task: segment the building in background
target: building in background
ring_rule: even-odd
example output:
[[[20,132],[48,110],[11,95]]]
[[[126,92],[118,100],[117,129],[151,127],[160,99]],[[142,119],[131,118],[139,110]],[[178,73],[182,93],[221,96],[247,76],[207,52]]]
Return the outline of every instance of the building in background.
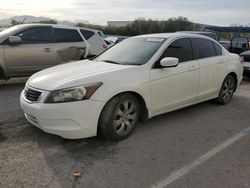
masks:
[[[107,24],[108,26],[113,27],[117,27],[126,26],[131,23],[133,22],[131,21],[108,21]]]

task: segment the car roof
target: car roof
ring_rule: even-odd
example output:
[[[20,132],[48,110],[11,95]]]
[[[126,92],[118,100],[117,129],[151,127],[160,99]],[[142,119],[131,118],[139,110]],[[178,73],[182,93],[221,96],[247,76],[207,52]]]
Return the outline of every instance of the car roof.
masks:
[[[173,36],[175,34],[173,33],[154,33],[156,34],[151,34],[139,35],[131,38],[146,38],[150,37],[155,38],[169,38]]]
[[[198,34],[210,34],[217,35],[215,33],[206,31],[179,31],[177,32],[185,33]]]
[[[153,34],[139,35],[131,38],[150,38],[148,37],[157,38],[165,38],[165,39],[173,37],[185,37],[198,38],[202,38],[211,40],[215,41],[215,40],[209,37],[202,35],[189,33],[187,32],[177,32],[173,33],[157,33]]]
[[[45,26],[49,26],[54,28],[69,29],[84,29],[96,32],[100,30],[98,30],[87,28],[82,27],[70,26],[66,25],[54,24],[47,24],[34,23],[30,24],[21,24],[17,26],[24,28],[27,27],[27,28],[30,27],[34,27]]]

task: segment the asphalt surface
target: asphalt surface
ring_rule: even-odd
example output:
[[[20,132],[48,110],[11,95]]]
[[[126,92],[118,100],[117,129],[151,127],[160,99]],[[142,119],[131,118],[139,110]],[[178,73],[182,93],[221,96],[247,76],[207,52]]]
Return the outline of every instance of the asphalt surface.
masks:
[[[10,84],[0,85],[0,187],[6,188],[11,187],[66,187],[97,188],[101,187],[130,188],[147,188],[167,177],[175,171],[184,167],[233,136],[250,126],[250,79],[243,82],[232,100],[228,105],[222,106],[209,102],[204,103],[156,117],[144,124],[140,124],[129,138],[120,142],[110,142],[96,137],[88,139],[74,140],[68,140],[45,133],[29,124],[25,119],[19,105],[19,95],[25,84]],[[250,132],[209,159],[171,183],[167,187],[174,188],[250,188],[250,183]],[[81,172],[81,177],[73,177],[74,172]]]

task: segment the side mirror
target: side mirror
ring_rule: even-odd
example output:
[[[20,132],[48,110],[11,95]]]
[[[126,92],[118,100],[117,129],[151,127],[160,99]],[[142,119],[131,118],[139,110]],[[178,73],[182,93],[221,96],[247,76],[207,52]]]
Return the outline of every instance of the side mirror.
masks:
[[[160,65],[165,68],[170,67],[176,67],[178,65],[179,61],[179,59],[177,58],[169,57],[165,57],[167,58],[163,58],[160,62]]]
[[[9,39],[9,43],[14,45],[15,44],[21,44],[22,43],[22,39],[20,37],[16,36],[9,36],[8,41]]]

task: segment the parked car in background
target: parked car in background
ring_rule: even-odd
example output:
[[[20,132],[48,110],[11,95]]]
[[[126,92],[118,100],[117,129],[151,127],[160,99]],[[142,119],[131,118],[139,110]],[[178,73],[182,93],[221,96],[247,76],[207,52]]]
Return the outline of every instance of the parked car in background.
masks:
[[[250,77],[250,50],[248,51],[246,51],[240,54],[240,55],[243,59],[244,73],[243,72],[244,76]]]
[[[232,53],[241,54],[243,52],[250,50],[250,45],[249,41],[247,37],[243,37],[239,36],[240,37],[236,36],[238,37],[233,37],[231,40],[231,42],[229,50]]]
[[[112,47],[115,43],[114,42],[107,39],[104,39],[106,44],[108,48]]]
[[[229,51],[231,42],[229,41],[219,41],[219,42],[223,47]]]
[[[129,38],[126,36],[111,35],[108,35],[105,39],[109,41],[111,41],[115,44],[117,44],[124,40],[125,39]]]
[[[229,53],[217,41],[204,36],[185,33],[170,33],[166,34],[157,34],[145,35],[129,38],[107,50],[91,61],[89,60],[61,65],[47,69],[35,74],[28,80],[20,98],[22,108],[28,121],[44,131],[70,139],[75,139],[89,137],[99,134],[111,140],[120,140],[129,136],[133,131],[139,120],[144,121],[151,117],[212,99],[216,100],[220,104],[225,104],[230,101],[242,79],[243,66],[238,55]]]
[[[28,76],[43,69],[63,63],[82,59],[95,56],[104,51],[107,47],[104,41],[99,34],[100,31],[83,28],[46,24],[23,24],[12,27],[0,32],[0,78],[4,79],[12,77],[23,76]]]
[[[230,43],[229,52],[239,54],[241,57],[243,62],[244,70],[244,76],[246,76],[250,77],[250,43],[248,38],[246,37],[241,36],[237,36],[232,38]]]
[[[87,42],[87,43],[89,46],[89,50],[87,50],[88,52],[85,57],[86,58],[90,58],[94,57],[98,55],[104,51],[108,48],[108,46],[105,40],[105,36],[102,31],[98,30],[91,29],[87,28],[81,28],[83,27],[79,28],[81,33]]]

